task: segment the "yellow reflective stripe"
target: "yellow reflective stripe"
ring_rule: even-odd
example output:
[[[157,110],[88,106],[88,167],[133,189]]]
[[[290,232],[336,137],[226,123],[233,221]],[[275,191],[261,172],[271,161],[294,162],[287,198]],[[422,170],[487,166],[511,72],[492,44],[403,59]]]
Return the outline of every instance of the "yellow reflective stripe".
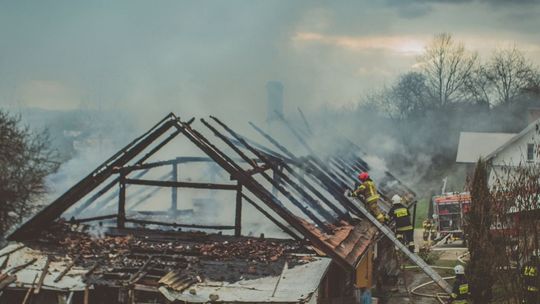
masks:
[[[536,287],[531,286],[527,286],[527,290],[530,291],[538,291],[538,288]]]
[[[408,210],[405,208],[399,208],[395,210],[394,209],[394,214],[398,217],[403,217],[408,216]]]
[[[407,226],[401,227],[396,228],[397,231],[406,231],[411,230],[413,229],[412,225]]]
[[[469,290],[469,288],[468,284],[462,284],[459,286],[459,290],[460,294],[468,294]]]
[[[373,195],[375,196],[371,196],[366,199],[366,202],[371,203],[376,201],[381,197],[378,195]]]
[[[526,266],[524,270],[524,275],[527,276],[537,276],[537,268],[534,266]]]
[[[365,183],[364,183],[366,188],[368,192],[367,194],[370,196],[374,196],[377,195],[377,191],[374,182],[370,181],[369,181]]]

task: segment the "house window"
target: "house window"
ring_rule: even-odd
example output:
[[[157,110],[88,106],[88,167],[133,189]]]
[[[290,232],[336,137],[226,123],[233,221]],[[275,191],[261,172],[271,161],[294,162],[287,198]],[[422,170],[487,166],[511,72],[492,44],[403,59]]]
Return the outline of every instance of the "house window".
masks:
[[[534,159],[534,144],[527,144],[527,161],[533,161]]]

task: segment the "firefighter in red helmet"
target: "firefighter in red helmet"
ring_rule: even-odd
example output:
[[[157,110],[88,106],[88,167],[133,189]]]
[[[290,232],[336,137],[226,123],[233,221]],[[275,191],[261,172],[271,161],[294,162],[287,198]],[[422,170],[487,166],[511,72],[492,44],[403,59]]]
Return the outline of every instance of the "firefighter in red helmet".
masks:
[[[358,175],[358,177],[361,183],[358,187],[352,194],[353,197],[362,196],[365,203],[373,215],[382,223],[384,223],[386,219],[385,215],[382,213],[377,204],[380,197],[377,191],[375,184],[371,179],[367,172],[363,172]]]

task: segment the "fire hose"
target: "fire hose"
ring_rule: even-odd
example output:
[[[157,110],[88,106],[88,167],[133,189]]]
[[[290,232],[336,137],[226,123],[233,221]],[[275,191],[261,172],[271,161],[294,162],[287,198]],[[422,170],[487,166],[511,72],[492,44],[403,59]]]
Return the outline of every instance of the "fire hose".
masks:
[[[449,299],[447,295],[443,293],[430,294],[417,292],[417,290],[428,285],[435,283],[434,281],[430,281],[423,283],[411,289],[411,294],[413,294],[417,296],[434,298],[436,299],[442,304],[447,303],[443,300],[445,299]],[[454,279],[456,277],[454,276],[451,276],[447,277],[443,277],[444,280]],[[435,266],[431,268],[441,268],[446,269],[451,267],[437,267]]]
[[[460,263],[465,264],[466,264],[464,260],[463,260],[465,256],[470,254],[469,252],[465,252],[465,253],[457,257],[457,259]]]

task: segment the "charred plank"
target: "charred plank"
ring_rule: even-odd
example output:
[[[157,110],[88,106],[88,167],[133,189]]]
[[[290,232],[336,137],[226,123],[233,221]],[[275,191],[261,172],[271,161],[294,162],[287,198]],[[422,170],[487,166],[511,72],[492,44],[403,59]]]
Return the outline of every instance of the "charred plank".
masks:
[[[150,186],[167,187],[188,188],[204,189],[225,190],[237,190],[237,185],[229,184],[200,183],[192,182],[168,181],[145,180],[141,179],[126,179],[127,184],[139,185]]]

